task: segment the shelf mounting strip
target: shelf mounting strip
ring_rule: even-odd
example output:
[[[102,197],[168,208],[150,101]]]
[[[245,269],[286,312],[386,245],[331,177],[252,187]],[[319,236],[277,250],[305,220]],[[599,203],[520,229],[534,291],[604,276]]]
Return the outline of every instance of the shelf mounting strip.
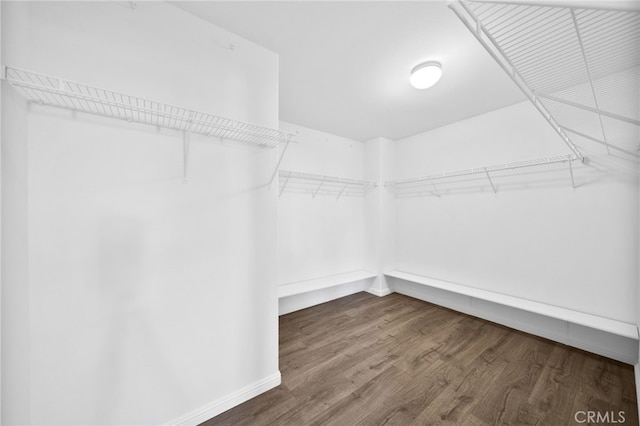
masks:
[[[449,6],[487,51],[507,73],[554,129],[575,156],[584,161],[583,156],[567,133],[582,137],[605,146],[608,153],[612,148],[628,154],[637,155],[611,143],[607,127],[615,126],[613,120],[639,127],[638,102],[640,71],[640,12],[636,10],[619,10],[603,8],[556,6],[519,2],[453,0]],[[586,118],[580,122],[575,116]]]
[[[285,144],[270,180],[272,182],[289,143],[293,141],[294,134],[251,124],[160,102],[125,94],[22,69],[2,65],[2,78],[25,98],[31,102],[133,122],[171,129],[183,132],[184,154],[184,177],[187,178],[190,137],[193,133],[210,137],[247,143],[266,148],[274,148],[281,143]]]

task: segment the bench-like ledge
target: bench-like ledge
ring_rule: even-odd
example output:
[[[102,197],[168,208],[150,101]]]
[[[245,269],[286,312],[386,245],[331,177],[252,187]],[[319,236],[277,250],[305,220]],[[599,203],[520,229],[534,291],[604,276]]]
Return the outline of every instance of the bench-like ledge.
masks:
[[[301,294],[337,286],[367,279],[375,278],[377,275],[372,272],[363,270],[348,272],[309,280],[280,284],[278,287],[278,297],[282,298]]]
[[[547,304],[462,285],[404,272],[395,270],[384,273],[388,277],[395,278],[454,293],[499,304],[548,317],[560,320],[631,339],[638,340],[638,329],[636,325],[629,323]]]

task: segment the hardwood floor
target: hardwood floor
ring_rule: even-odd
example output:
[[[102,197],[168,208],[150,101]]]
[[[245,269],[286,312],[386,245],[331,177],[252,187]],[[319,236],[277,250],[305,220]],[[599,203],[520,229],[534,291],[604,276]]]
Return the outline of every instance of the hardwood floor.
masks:
[[[280,317],[280,365],[282,385],[207,421],[203,425],[452,425],[576,425],[575,414],[581,422],[590,410],[608,416],[611,424],[621,423],[618,411],[622,411],[626,425],[638,425],[634,375],[631,366],[398,294],[393,294],[380,298],[364,292]]]

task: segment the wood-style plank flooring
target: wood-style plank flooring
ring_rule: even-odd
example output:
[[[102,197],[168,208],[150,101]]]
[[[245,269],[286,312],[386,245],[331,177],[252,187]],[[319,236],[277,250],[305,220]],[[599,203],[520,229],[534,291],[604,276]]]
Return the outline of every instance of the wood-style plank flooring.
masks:
[[[545,425],[557,426],[577,424],[573,416],[579,411],[609,412],[609,416],[623,411],[626,425],[638,425],[634,375],[631,366],[395,293],[381,298],[365,293],[360,293],[280,317],[280,368],[283,384],[202,424],[207,426],[220,425]]]

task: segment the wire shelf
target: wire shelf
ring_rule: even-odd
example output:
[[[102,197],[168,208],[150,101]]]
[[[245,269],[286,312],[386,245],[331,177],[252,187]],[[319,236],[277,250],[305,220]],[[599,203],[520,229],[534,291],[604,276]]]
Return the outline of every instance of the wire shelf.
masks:
[[[133,122],[140,123],[213,137],[249,143],[268,148],[273,148],[279,144],[292,141],[293,134],[230,119],[185,108],[92,86],[30,71],[6,66],[3,73],[4,79],[29,101],[41,104]]]
[[[575,188],[572,163],[580,160],[576,155],[566,155],[502,164],[427,175],[414,178],[385,182],[385,187],[389,188],[397,195],[419,195],[432,194],[440,197],[444,186],[463,184],[468,185],[471,181],[483,180],[487,182],[493,191],[497,194],[496,178],[503,178],[514,176],[537,173],[543,174],[552,171],[558,171],[562,165],[568,165],[568,170],[572,186]]]
[[[564,119],[572,114],[557,115],[558,103],[568,107],[576,113],[591,112],[595,117],[596,126],[587,133],[590,138],[609,148],[611,131],[603,117],[611,118],[640,126],[638,96],[640,85],[640,13],[636,10],[622,10],[486,1],[457,0],[450,5],[453,11],[522,90],[576,155],[582,155],[569,137],[571,128]]]
[[[285,191],[300,193],[311,194],[314,199],[318,194],[327,195],[335,195],[337,199],[343,196],[364,196],[377,187],[377,183],[368,181],[344,178],[331,176],[280,170],[279,173],[279,196]]]

